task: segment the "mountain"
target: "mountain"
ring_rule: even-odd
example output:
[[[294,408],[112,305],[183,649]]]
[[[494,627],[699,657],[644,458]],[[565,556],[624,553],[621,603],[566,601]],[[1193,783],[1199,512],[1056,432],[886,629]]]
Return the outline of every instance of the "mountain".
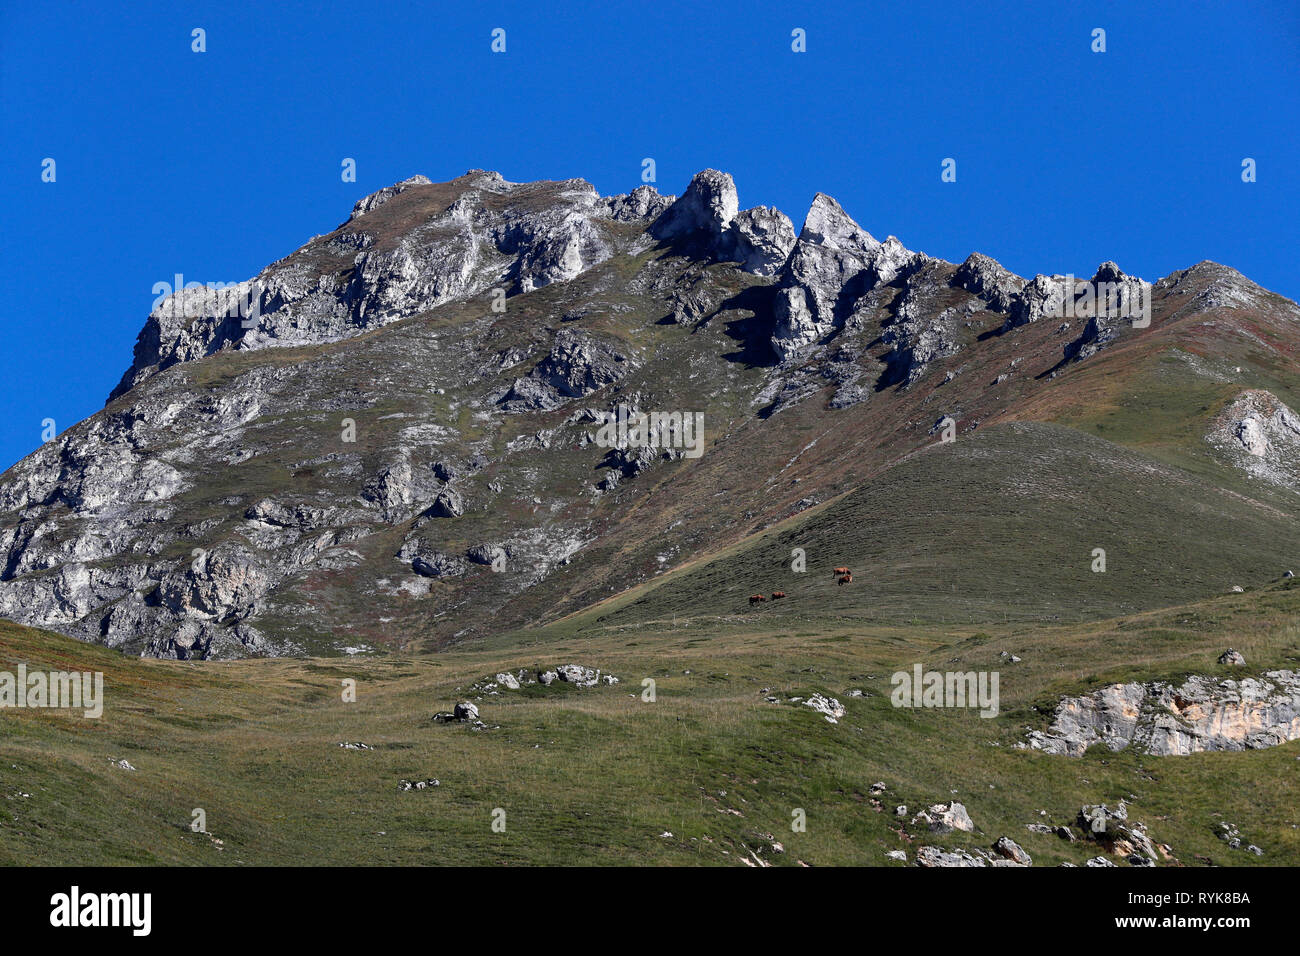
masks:
[[[978,252],[956,265],[872,236],[828,195],[815,196],[799,231],[775,208],[741,209],[731,176],[706,169],[676,198],[647,187],[605,198],[583,180],[516,184],[477,169],[445,184],[418,175],[360,200],[343,224],[233,287],[180,289],[157,304],[138,337],[132,362],[105,407],[0,475],[0,616],[137,655],[177,659],[426,652],[585,614],[595,627],[638,627],[649,622],[746,620],[754,592],[788,594],[762,610],[771,627],[815,610],[840,624],[1083,622],[1192,602],[1278,578],[1300,551],[1299,307],[1226,267],[1205,261],[1148,284],[1107,261],[1089,275],[1018,277]],[[670,431],[636,435],[637,413],[659,414]],[[856,573],[845,588],[828,571],[844,564]]]

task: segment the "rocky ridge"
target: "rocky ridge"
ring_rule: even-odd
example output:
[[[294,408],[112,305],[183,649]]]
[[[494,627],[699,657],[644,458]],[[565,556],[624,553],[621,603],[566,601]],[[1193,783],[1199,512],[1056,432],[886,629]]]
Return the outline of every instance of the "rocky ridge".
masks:
[[[649,492],[643,474],[692,480],[679,449],[595,447],[594,423],[610,408],[702,407],[728,392],[741,397],[740,414],[709,421],[715,442],[829,389],[825,415],[845,414],[887,390],[906,396],[953,381],[975,356],[982,331],[1009,340],[1047,314],[1055,276],[1025,281],[978,253],[958,266],[909,250],[895,236],[879,242],[827,195],[816,195],[798,234],[784,214],[764,206],[741,211],[732,177],[710,169],[696,175],[679,200],[647,186],[606,198],[582,180],[521,184],[475,169],[446,184],[415,176],[361,199],[341,226],[229,289],[183,288],[162,300],[146,320],[130,367],[104,410],[56,437],[0,477],[0,615],[135,653],[184,658],[303,653],[307,636],[339,612],[320,594],[376,594],[393,603],[397,631],[460,635],[452,622],[469,608],[494,612],[522,600],[608,540],[651,546],[615,505]],[[1157,294],[1180,296],[1184,313],[1258,306],[1268,295],[1223,267],[1200,266],[1156,283]],[[1060,349],[1061,360],[1084,361],[1133,331],[1122,323],[1090,325]],[[790,488],[787,500],[755,490],[755,502],[775,516],[817,500],[818,488]],[[344,623],[337,649],[382,642],[383,634],[361,618]],[[1288,442],[1289,417],[1261,410],[1258,427],[1272,448]],[[613,563],[611,590],[658,572],[655,564]],[[679,520],[669,552],[683,559],[708,543]],[[665,322],[686,328],[667,345],[650,332]],[[1105,281],[1137,283],[1107,262],[1096,273]],[[437,593],[436,610],[415,610],[411,601]],[[916,444],[907,423],[895,437],[903,448]],[[246,317],[230,305],[241,297],[255,306]],[[1246,425],[1244,452],[1260,443]],[[558,490],[551,475],[577,475]],[[533,620],[553,603],[519,614]]]

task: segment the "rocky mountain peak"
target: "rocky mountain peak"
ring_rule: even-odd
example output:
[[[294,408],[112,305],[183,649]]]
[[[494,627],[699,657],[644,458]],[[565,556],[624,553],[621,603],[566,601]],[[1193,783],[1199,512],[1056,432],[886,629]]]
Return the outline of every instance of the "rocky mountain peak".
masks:
[[[924,438],[915,432],[947,413],[974,426],[1007,410],[1021,395],[1050,387],[1058,365],[1086,360],[1135,326],[1095,314],[1020,330],[1066,303],[1069,277],[1040,275],[1028,282],[974,252],[959,266],[910,250],[895,235],[879,241],[857,224],[836,201],[819,193],[798,234],[785,214],[768,206],[740,210],[735,184],[728,174],[704,169],[679,199],[642,184],[625,195],[603,197],[583,179],[512,184],[497,173],[472,170],[446,184],[421,175],[361,199],[349,219],[254,277],[225,288],[188,287],[159,300],[139,334],[133,363],[106,409],[65,431],[0,479],[0,615],[159,657],[291,652],[356,646],[356,633],[381,641],[433,633],[437,642],[457,638],[462,614],[481,623],[509,610],[517,622],[642,580],[666,563],[699,550],[690,522],[658,515],[672,544],[657,545],[631,515],[644,489],[727,477],[741,485],[737,506],[757,520],[775,520],[815,499],[843,473],[822,484],[816,468],[802,485],[759,487],[764,461],[778,474],[803,454],[761,423],[786,411],[825,436],[811,456],[830,454],[834,436],[866,419],[883,432],[843,439],[844,461],[858,460],[856,441],[903,454]],[[1295,307],[1230,270],[1207,263],[1159,282],[1162,320],[1215,307],[1271,309],[1270,316],[1297,317]],[[682,468],[683,448],[654,446],[645,436],[625,448],[602,445],[596,429],[612,409],[707,409],[709,456],[697,471]],[[1292,453],[1296,418],[1261,407],[1225,419],[1222,446],[1258,472],[1261,464]],[[368,604],[338,610],[320,595],[374,595],[394,624],[377,637]],[[1112,262],[1101,263],[1095,282],[1151,291]],[[719,539],[750,527],[731,515],[713,531]],[[501,553],[518,573],[477,572]],[[823,419],[870,401],[867,416]],[[586,561],[583,582],[563,577],[573,563]],[[690,489],[687,498],[715,508],[711,498]],[[727,446],[729,434],[746,435],[744,448]]]
[[[708,168],[696,174],[683,195],[655,222],[652,231],[657,238],[676,239],[703,234],[710,237],[719,237],[727,230],[739,211],[737,190],[731,175]]]
[[[795,241],[793,227],[787,216],[772,207],[760,207],[739,211],[737,191],[732,176],[707,168],[694,176],[687,190],[652,226],[651,234],[657,238],[672,242],[693,253],[722,261],[737,261],[745,271],[760,275],[774,275],[784,264]]]
[[[396,195],[415,186],[432,185],[432,181],[424,176],[418,174],[395,184],[384,188],[361,199],[355,204],[349,221],[354,220],[378,207]]]
[[[819,191],[814,198],[799,236],[800,241],[821,245],[834,250],[864,255],[878,247],[880,243],[850,217],[835,199]]]
[[[974,251],[958,268],[953,280],[955,285],[984,299],[995,311],[1008,312],[1025,285],[1025,280],[1006,269],[989,256]]]
[[[158,371],[228,349],[257,349],[338,341],[453,301],[483,295],[496,287],[514,295],[573,278],[638,241],[615,227],[619,222],[648,224],[661,216],[673,200],[644,185],[629,195],[602,199],[592,185],[581,178],[558,182],[509,183],[499,173],[473,169],[452,182],[436,184],[419,174],[362,198],[346,223],[263,270],[257,277],[220,288],[199,287],[177,290],[157,303],[138,339],[133,362],[110,398],[115,398]],[[720,218],[734,217],[734,185],[730,207],[708,190],[718,183],[704,176],[692,199],[713,203]]]

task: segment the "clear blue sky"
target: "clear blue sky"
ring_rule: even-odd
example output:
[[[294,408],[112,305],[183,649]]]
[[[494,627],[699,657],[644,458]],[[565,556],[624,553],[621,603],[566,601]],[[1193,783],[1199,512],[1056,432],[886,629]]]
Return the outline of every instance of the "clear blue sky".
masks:
[[[7,329],[0,364],[0,468],[35,449],[47,416],[62,430],[99,409],[126,367],[158,281],[239,281],[344,220],[358,197],[415,173],[446,180],[474,167],[498,170],[510,180],[584,177],[608,195],[638,186],[643,157],[656,159],[659,189],[679,194],[696,170],[714,166],[735,175],[742,205],[775,204],[799,225],[815,191],[831,193],[871,232],[956,262],[978,249],[1019,273],[1088,272],[1106,258],[1150,280],[1206,258],[1229,264],[1265,286],[1299,299],[1300,13],[1295,2],[899,2],[567,3],[546,14],[524,3],[139,3],[102,5],[0,1],[0,193]],[[357,159],[358,182],[341,182],[342,158]],[[1241,182],[1242,158],[1257,160],[1258,182]],[[957,183],[941,183],[940,163],[957,159]],[[191,52],[191,29],[206,29],[206,53]],[[806,30],[807,53],[791,52],[791,30]],[[495,27],[506,29],[506,53],[489,51]],[[1091,31],[1106,29],[1107,52],[1091,52]],[[57,182],[40,181],[45,157],[56,159]]]

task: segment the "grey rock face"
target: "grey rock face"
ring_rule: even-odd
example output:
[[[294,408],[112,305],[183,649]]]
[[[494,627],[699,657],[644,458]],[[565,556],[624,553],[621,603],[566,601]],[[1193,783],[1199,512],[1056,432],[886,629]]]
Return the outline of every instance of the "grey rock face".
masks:
[[[585,396],[621,378],[630,368],[629,357],[618,349],[592,336],[563,329],[557,334],[552,349],[533,371],[532,376],[567,398]]]
[[[1054,722],[1046,735],[1036,732],[1030,736],[1030,747],[1052,753],[1080,756],[1094,743],[1101,743],[1113,751],[1121,750],[1132,741],[1147,693],[1146,684],[1115,684],[1087,696],[1063,698],[1058,707]]]
[[[1141,316],[1140,307],[1145,300],[1149,305],[1150,285],[1137,278],[1126,275],[1112,261],[1100,265],[1092,280],[1087,281],[1060,275],[1036,275],[1011,299],[1004,331],[1036,322],[1044,318],[1057,319],[1062,317],[1086,320],[1082,335],[1065,346],[1065,358],[1080,361],[1093,355],[1116,339],[1122,327],[1133,326]]]
[[[500,401],[506,411],[548,410],[558,407],[568,400],[585,396],[623,378],[635,366],[629,355],[609,342],[588,333],[565,329],[557,333],[550,351],[524,378],[517,379]]]
[[[799,236],[800,240],[833,251],[854,255],[863,259],[881,244],[852,219],[832,197],[820,192],[814,198]]]
[[[894,236],[881,244],[849,217],[834,199],[819,193],[815,198],[796,243],[778,277],[778,288],[773,305],[775,321],[770,346],[783,363],[800,357],[845,320],[859,299],[871,289],[907,277],[929,260],[924,255],[906,250]]]
[[[209,551],[200,551],[186,570],[168,573],[162,580],[159,590],[162,603],[174,612],[192,617],[213,618],[235,615],[241,617],[251,612],[256,601],[274,583],[271,575],[261,567],[256,556],[248,549],[239,545],[222,546]]]
[[[457,576],[464,574],[467,570],[467,565],[464,560],[437,550],[420,550],[411,558],[411,568],[418,574],[425,577],[438,578]]]
[[[1117,340],[1123,328],[1132,326],[1143,319],[1139,311],[1143,301],[1149,304],[1150,286],[1138,278],[1123,273],[1115,263],[1109,261],[1100,265],[1091,283],[1093,300],[1074,301],[1074,314],[1087,319],[1082,334],[1064,348],[1066,357],[1075,361],[1083,361]]]
[[[661,459],[680,455],[680,451],[669,449],[660,450],[653,446],[643,445],[632,447],[611,449],[602,460],[600,467],[612,469],[599,485],[604,490],[610,490],[625,478],[633,478],[650,468]]]
[[[610,217],[621,222],[651,221],[658,218],[675,201],[675,197],[661,195],[654,187],[647,184],[638,187],[629,194],[612,197],[606,201]]]
[[[778,291],[774,306],[775,324],[772,339],[772,348],[783,361],[799,356],[829,331],[830,325],[818,322],[805,288],[796,285],[784,287]]]
[[[771,207],[756,207],[741,212],[736,216],[731,228],[734,245],[734,254],[745,271],[762,276],[775,275],[787,259],[796,239],[792,223],[783,213]]]
[[[163,299],[148,319],[136,345],[134,361],[111,397],[121,395],[157,371],[229,348],[252,349],[333,342],[455,300],[487,294],[494,287],[523,292],[573,278],[612,256],[620,243],[606,228],[611,221],[635,221],[659,214],[668,201],[646,186],[628,196],[605,200],[582,180],[544,184],[512,185],[494,173],[473,171],[454,183],[436,187],[418,175],[360,200],[349,222],[329,236],[318,237],[292,255],[272,265],[255,278],[226,289],[186,288]],[[378,244],[355,228],[399,202],[417,208],[424,219],[391,246]],[[447,186],[460,187],[460,196],[440,210],[434,197],[446,194]],[[338,256],[350,253],[353,262],[338,264]]]
[[[554,282],[568,281],[613,255],[614,247],[595,220],[590,206],[579,205],[571,208],[551,208],[510,218],[496,227],[493,233],[498,251],[517,258],[510,273],[517,283],[519,292],[527,292]],[[593,202],[598,198],[592,189],[590,198]]]
[[[1009,312],[1025,285],[1025,280],[1015,275],[988,256],[973,252],[960,266],[953,278],[953,284],[980,297],[995,311]]]
[[[1223,679],[1195,676],[1176,687],[1162,682],[1111,685],[1086,696],[1062,699],[1050,730],[1030,733],[1028,746],[1051,753],[1079,756],[1097,742],[1116,752],[1132,744],[1153,755],[1182,755],[1210,751],[1236,751],[1272,747],[1300,737],[1300,674],[1287,670],[1269,671],[1261,678]]]
[[[433,483],[431,473],[424,469],[414,467],[404,458],[383,467],[362,491],[363,498],[378,505],[386,522],[395,523],[408,519],[416,502],[428,499]]]
[[[770,207],[758,207],[740,212],[736,187],[730,175],[713,170],[704,170],[695,176],[685,193],[655,221],[650,232],[655,238],[676,243],[688,251],[730,261],[738,261],[745,271],[766,276],[775,274],[785,261],[795,240],[793,226],[784,214]]]
[[[1009,310],[1010,314],[1003,328],[1009,329],[1039,321],[1045,316],[1054,317],[1064,314],[1067,295],[1069,295],[1067,278],[1063,276],[1048,276],[1039,274],[1025,284],[1018,296],[1012,302]]]
[[[685,193],[655,221],[650,232],[657,238],[667,240],[697,239],[709,244],[716,242],[727,230],[739,211],[737,191],[731,175],[707,168],[694,176]]]
[[[498,556],[504,556],[505,552],[499,545],[489,544],[478,544],[469,548],[466,555],[470,562],[481,565],[491,565]]]
[[[883,330],[882,340],[894,348],[888,360],[894,377],[900,379],[905,386],[913,385],[924,373],[929,364],[937,359],[956,355],[961,349],[959,327],[964,314],[955,309],[939,309],[936,301],[944,286],[937,273],[941,263],[933,261],[907,277],[904,283],[903,294],[899,297],[895,320]]]
[[[1205,437],[1208,442],[1223,452],[1239,468],[1268,483],[1300,491],[1300,416],[1270,392],[1261,388],[1242,391],[1219,415]]]
[[[437,518],[442,517],[457,517],[463,514],[465,509],[463,498],[456,489],[448,487],[439,492],[428,512],[430,516]]]

